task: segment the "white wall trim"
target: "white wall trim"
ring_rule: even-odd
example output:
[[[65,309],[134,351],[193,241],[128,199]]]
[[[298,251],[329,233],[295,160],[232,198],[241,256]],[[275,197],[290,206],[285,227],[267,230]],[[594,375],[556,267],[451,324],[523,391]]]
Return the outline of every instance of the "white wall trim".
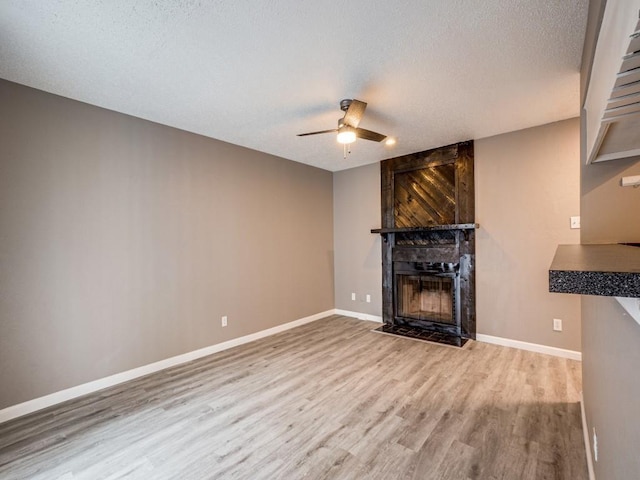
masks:
[[[583,434],[584,444],[586,453],[588,470],[589,480],[596,480],[595,473],[593,465],[593,459],[586,416],[583,393],[582,391],[580,397],[581,410],[581,414]]]
[[[569,350],[538,344],[488,335],[482,334],[476,334],[476,340],[481,342],[516,348],[524,350],[566,358],[580,361],[582,360],[582,356],[581,352]]]
[[[340,315],[347,316],[359,319],[364,320],[372,321],[382,323],[382,316],[373,315],[352,311],[337,309],[335,309],[334,312],[336,315]]]
[[[177,365],[184,363],[244,344],[288,330],[335,314],[336,310],[332,309],[251,334],[189,352],[146,365],[86,383],[63,390],[15,405],[0,410],[0,423],[82,396],[106,388]]]

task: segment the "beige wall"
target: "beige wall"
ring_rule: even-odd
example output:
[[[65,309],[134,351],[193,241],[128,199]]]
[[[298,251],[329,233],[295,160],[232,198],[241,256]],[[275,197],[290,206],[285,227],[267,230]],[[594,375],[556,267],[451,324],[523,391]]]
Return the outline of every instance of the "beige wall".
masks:
[[[332,173],[41,92],[0,80],[0,376],[0,408],[146,364],[334,308],[333,261]],[[221,329],[220,316],[228,314],[229,326]]]
[[[639,218],[640,198],[640,190],[632,187],[620,187],[620,179],[625,176],[640,175],[640,161],[636,159],[627,159],[597,163],[589,165],[582,163],[581,182],[582,193],[581,198],[581,209],[587,212],[582,222],[581,240],[583,244],[634,242],[640,242],[640,222]]]
[[[597,479],[625,480],[631,478],[640,478],[640,457],[637,452],[640,441],[640,419],[637,408],[640,395],[640,326],[624,310],[613,297],[582,296],[583,397],[590,440],[595,430],[598,438],[598,462],[593,463]],[[603,243],[640,242],[640,222],[637,217],[640,210],[640,190],[632,188],[622,188],[619,184],[620,176],[640,175],[640,160],[614,160],[606,163],[587,165],[583,162],[581,183],[582,191],[581,203],[583,224],[581,239],[584,244]]]
[[[579,244],[579,230],[570,230],[570,216],[579,215],[579,119],[564,121],[475,141],[476,220],[480,225],[476,239],[477,326],[478,333],[580,351],[580,302],[577,296],[548,293],[548,271],[558,244]],[[552,331],[553,318],[563,319],[563,332]]]
[[[638,416],[638,404],[640,397],[640,326],[622,307],[613,297],[582,296],[583,340],[583,394],[587,419],[589,438],[593,439],[594,429],[598,440],[598,461],[594,463],[596,478],[603,480],[623,480],[640,478],[640,420]]]
[[[477,256],[478,332],[490,335],[580,351],[580,299],[574,296],[548,293],[548,270],[558,243],[579,243],[579,230],[569,230],[569,216],[579,215],[579,127],[577,119],[475,141],[476,189],[477,199],[476,218],[481,227],[477,233]],[[377,164],[334,173],[335,288],[336,308],[380,316],[381,266],[380,239],[368,231],[380,226],[380,173]],[[552,318],[564,319],[564,331],[560,333],[552,331]],[[363,303],[361,295],[372,291],[374,302],[370,304]],[[358,293],[358,301],[351,301],[350,292]]]
[[[381,235],[370,234],[370,229],[381,227],[380,167],[378,163],[334,173],[334,237],[335,259],[335,296],[336,308],[381,317],[382,301]],[[371,295],[371,303],[366,303],[366,294]],[[356,293],[356,301],[351,300],[351,293]]]
[[[623,480],[640,477],[640,457],[637,452],[640,441],[640,419],[637,406],[640,395],[640,326],[623,309],[615,299],[608,297],[582,296],[583,399],[588,433],[593,453],[593,436],[595,431],[598,439],[598,461],[593,464],[596,477],[601,480]],[[640,242],[640,222],[637,217],[640,210],[640,189],[619,187],[621,176],[640,175],[640,159],[619,160],[587,165],[585,131],[583,127],[581,141],[581,211],[582,219],[581,244],[631,242]],[[606,0],[590,0],[588,22],[581,75],[582,95],[584,100],[590,76],[590,68]]]

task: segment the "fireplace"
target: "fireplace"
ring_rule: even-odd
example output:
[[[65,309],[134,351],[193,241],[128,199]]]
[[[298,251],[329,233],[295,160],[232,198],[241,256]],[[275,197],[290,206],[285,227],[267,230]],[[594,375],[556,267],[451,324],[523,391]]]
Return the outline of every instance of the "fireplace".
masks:
[[[459,314],[459,277],[458,264],[438,262],[412,264],[407,267],[401,266],[395,270],[396,302],[395,318],[403,320],[406,324],[416,324],[425,323],[433,329],[460,335]]]
[[[473,157],[473,141],[386,160],[381,163],[382,209],[382,228],[371,231],[382,235],[383,291],[383,329],[421,338],[436,339],[451,337],[455,340],[443,342],[461,346],[466,339],[475,338],[475,230],[478,226],[474,222]]]

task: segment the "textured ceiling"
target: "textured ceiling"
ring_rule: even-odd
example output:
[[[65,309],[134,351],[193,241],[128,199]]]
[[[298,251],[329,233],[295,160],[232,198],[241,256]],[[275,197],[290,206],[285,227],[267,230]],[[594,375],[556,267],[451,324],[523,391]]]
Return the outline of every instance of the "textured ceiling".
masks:
[[[56,94],[334,171],[473,138],[480,138],[577,116],[579,112],[579,71],[588,0],[347,0],[256,0],[252,1],[190,0],[0,0],[0,77]],[[357,98],[369,104],[360,126],[398,138],[394,147],[358,139],[346,161],[333,134],[296,138],[297,133],[334,128],[342,115],[338,103],[343,98]]]

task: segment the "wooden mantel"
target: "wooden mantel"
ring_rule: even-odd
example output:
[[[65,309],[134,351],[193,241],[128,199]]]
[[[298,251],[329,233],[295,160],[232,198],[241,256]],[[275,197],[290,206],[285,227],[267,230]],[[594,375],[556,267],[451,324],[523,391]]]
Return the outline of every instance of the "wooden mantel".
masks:
[[[474,230],[479,228],[479,224],[471,223],[464,224],[435,225],[432,226],[420,227],[389,228],[371,229],[371,233],[377,234],[400,233],[417,233],[434,231],[457,230]]]

